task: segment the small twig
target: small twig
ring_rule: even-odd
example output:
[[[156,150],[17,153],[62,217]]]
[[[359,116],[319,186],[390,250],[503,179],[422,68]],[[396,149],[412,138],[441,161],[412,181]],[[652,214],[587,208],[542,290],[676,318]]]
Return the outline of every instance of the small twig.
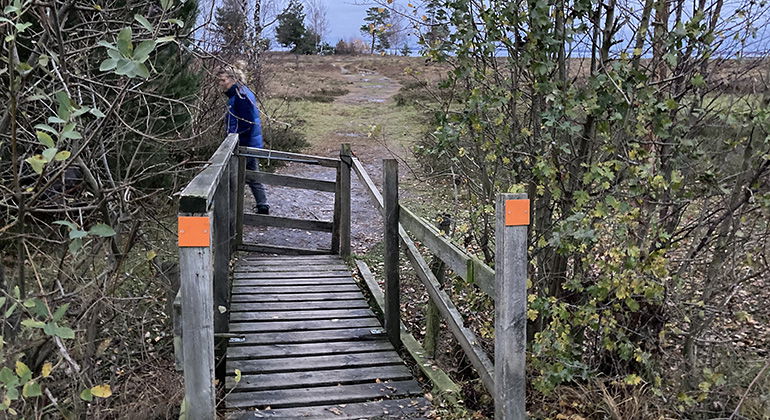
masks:
[[[753,387],[759,379],[770,366],[770,358],[765,363],[765,364],[749,385],[744,393],[741,398],[735,409],[729,418],[729,420],[733,420],[737,416],[739,416],[739,412],[742,405]]]

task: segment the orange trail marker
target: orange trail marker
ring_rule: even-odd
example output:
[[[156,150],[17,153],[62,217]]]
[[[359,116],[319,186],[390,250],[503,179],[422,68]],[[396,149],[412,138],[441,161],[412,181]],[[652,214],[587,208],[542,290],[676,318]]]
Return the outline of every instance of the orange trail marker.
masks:
[[[506,200],[505,205],[505,226],[526,226],[530,224],[530,199],[520,199],[518,200]]]
[[[208,217],[192,217],[180,216],[178,219],[178,229],[179,247],[209,247],[211,242],[210,222]]]

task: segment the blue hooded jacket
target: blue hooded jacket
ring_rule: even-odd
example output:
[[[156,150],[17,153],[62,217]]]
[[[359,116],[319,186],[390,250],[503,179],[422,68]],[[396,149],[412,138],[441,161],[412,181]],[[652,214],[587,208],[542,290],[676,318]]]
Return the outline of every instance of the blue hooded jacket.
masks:
[[[256,99],[254,93],[246,86],[236,83],[227,90],[225,94],[228,98],[228,108],[225,117],[226,128],[228,133],[239,133],[239,144],[243,146],[263,148],[263,141],[260,117],[256,104]]]

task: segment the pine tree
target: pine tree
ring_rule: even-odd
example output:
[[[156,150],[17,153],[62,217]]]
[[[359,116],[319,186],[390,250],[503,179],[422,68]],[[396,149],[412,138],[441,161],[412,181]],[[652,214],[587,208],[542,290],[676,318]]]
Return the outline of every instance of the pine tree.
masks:
[[[237,54],[242,52],[244,47],[246,36],[246,17],[245,4],[240,0],[223,0],[222,6],[217,8],[215,12],[215,20],[218,32],[222,39],[224,52]]]
[[[276,29],[276,38],[279,44],[285,47],[291,47],[291,52],[296,53],[300,53],[299,49],[303,46],[307,31],[304,24],[305,16],[303,4],[296,0],[291,0],[282,13],[278,15],[278,25]]]
[[[387,23],[390,17],[390,11],[386,8],[376,7],[372,7],[367,10],[367,15],[364,19],[365,23],[360,28],[361,32],[371,36],[371,54],[374,54],[375,49],[378,51],[383,52],[390,47],[388,32],[389,27]]]

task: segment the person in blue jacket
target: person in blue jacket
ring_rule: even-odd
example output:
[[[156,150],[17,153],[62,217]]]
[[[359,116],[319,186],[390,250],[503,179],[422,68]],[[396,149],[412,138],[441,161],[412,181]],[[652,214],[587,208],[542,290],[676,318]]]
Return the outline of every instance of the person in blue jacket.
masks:
[[[220,88],[228,98],[227,111],[224,118],[226,127],[228,133],[238,133],[240,146],[263,148],[263,141],[260,117],[260,113],[256,105],[256,99],[254,94],[243,82],[246,78],[242,70],[233,66],[228,66],[220,69],[217,73]],[[256,202],[256,213],[261,214],[269,214],[269,206],[264,186],[260,183],[252,181],[247,181]],[[258,163],[256,158],[250,157],[246,159],[246,170],[258,170]]]

